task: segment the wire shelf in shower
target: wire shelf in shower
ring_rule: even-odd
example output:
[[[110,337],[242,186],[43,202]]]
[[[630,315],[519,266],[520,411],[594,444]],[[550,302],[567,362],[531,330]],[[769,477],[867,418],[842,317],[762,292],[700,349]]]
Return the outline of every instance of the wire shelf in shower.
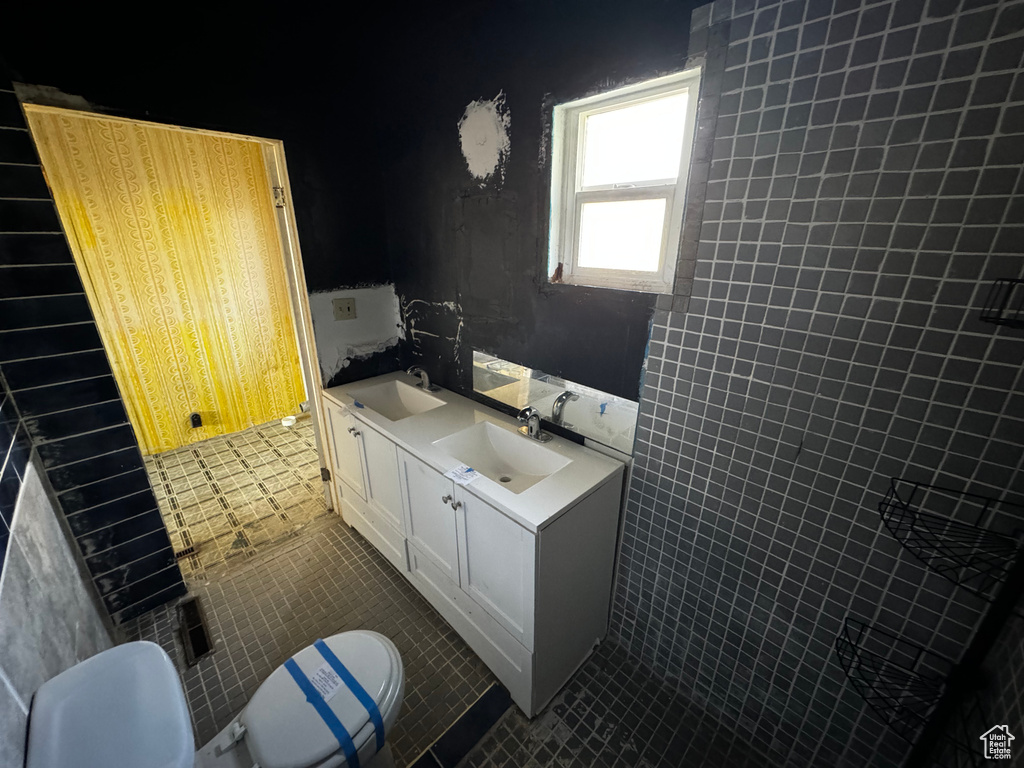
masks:
[[[1024,521],[1024,508],[988,497],[893,477],[888,493],[878,505],[884,525],[903,546],[933,570],[955,583],[990,601],[993,592],[1004,580],[1022,546],[1020,536],[997,532],[989,527],[995,523],[1004,528]]]
[[[1014,328],[1024,328],[1024,279],[997,279],[990,289],[980,316],[981,321]]]
[[[879,627],[847,617],[834,645],[839,662],[851,684],[874,712],[900,736],[909,742],[915,741],[937,706],[955,666],[952,661],[917,644]],[[981,752],[973,741],[981,731],[978,724],[987,722],[978,697],[973,693],[958,705],[956,716],[936,747],[936,765],[946,768],[976,768],[982,765]]]
[[[902,737],[911,741],[925,723],[940,697],[947,677],[953,666],[951,662],[890,632],[848,617],[835,642],[835,648],[840,664],[853,686],[872,709]]]

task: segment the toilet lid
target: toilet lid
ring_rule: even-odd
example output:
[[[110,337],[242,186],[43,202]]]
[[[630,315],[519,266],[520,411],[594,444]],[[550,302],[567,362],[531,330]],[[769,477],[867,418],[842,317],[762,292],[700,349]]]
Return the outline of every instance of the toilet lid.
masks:
[[[34,696],[29,727],[26,768],[190,768],[195,762],[194,744],[188,708],[174,663],[160,646],[150,642],[141,641],[123,644],[104,651],[70,668],[43,684]]]
[[[288,669],[283,666],[276,669],[259,688],[239,718],[246,729],[246,744],[254,760],[263,768],[306,768],[322,761],[339,750],[339,742],[315,708],[311,705]],[[326,644],[379,707],[390,689],[396,672],[391,656],[381,637],[371,632],[353,631],[335,635],[326,639]],[[363,745],[356,737],[371,719],[367,710],[346,685],[331,674],[331,667],[320,651],[311,644],[292,657],[306,677],[320,683],[319,689],[326,691],[327,704],[352,738],[357,750]]]

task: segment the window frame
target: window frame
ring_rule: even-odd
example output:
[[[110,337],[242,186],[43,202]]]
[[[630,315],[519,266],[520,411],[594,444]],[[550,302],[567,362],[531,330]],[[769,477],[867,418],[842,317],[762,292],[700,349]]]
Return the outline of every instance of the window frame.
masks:
[[[552,282],[653,293],[672,293],[692,154],[700,89],[701,68],[697,67],[674,74],[557,105],[553,109],[551,199],[548,251],[548,274]],[[683,91],[688,95],[678,177],[674,180],[650,180],[638,185],[602,185],[581,189],[584,123],[588,116],[638,104]],[[660,268],[657,272],[602,268],[582,268],[577,263],[583,203],[666,198],[666,219],[663,225]]]

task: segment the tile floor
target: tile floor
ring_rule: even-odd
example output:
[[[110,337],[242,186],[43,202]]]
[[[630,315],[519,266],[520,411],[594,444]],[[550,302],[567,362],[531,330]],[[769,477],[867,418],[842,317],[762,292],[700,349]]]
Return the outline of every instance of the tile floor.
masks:
[[[191,709],[197,746],[209,740],[240,710],[271,671],[315,638],[360,627],[378,631],[395,641],[406,669],[406,698],[390,739],[398,766],[410,766],[496,679],[446,622],[372,546],[325,507],[311,428],[307,420],[289,430],[273,422],[146,459],[176,551],[194,547],[181,561],[191,593],[200,597],[216,652],[187,668],[173,603],[122,626],[128,638],[159,642],[178,663]],[[593,767],[762,768],[773,764],[730,730],[648,674],[611,641],[603,644],[544,712],[529,722],[514,705],[459,765],[463,768]]]
[[[327,513],[311,421],[306,417],[290,429],[273,422],[144,458],[161,511],[176,553],[183,553],[178,560],[187,579],[233,558],[252,557],[259,548],[289,535],[313,519]]]
[[[460,762],[459,768],[540,768],[546,766],[564,768],[768,768],[776,764],[744,742],[743,737],[650,675],[613,642],[603,643],[550,705],[531,722],[514,705],[483,740]]]
[[[317,638],[356,628],[376,630],[395,641],[405,665],[407,695],[390,740],[398,766],[407,766],[457,719],[495,680],[489,670],[389,562],[338,517],[329,514],[313,521],[297,536],[263,549],[248,560],[233,560],[206,571],[203,579],[190,578],[190,592],[200,598],[215,648],[214,653],[186,669],[173,606],[164,606],[123,626],[129,640],[145,639],[157,642],[178,662],[192,713],[197,745],[207,742],[242,708],[262,681],[287,658]]]

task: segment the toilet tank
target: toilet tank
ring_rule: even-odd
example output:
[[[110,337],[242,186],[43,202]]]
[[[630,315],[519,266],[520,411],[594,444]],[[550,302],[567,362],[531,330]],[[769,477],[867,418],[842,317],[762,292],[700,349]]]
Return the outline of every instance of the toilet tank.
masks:
[[[188,708],[174,664],[162,648],[152,642],[133,642],[118,646],[91,657],[44,683],[35,694],[30,715],[26,768],[193,768],[195,750]]]

